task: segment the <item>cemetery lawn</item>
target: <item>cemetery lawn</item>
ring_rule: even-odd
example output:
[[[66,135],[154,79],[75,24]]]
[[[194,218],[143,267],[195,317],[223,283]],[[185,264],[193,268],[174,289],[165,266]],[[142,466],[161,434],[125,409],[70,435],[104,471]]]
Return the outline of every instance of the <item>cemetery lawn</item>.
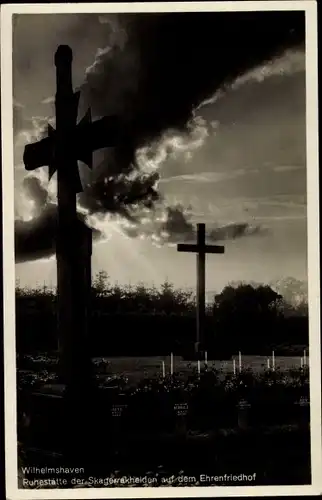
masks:
[[[83,445],[91,459],[86,466],[86,478],[104,476],[112,477],[148,475],[159,478],[153,486],[163,486],[162,477],[173,477],[171,486],[183,485],[179,479],[185,476],[196,478],[188,486],[197,485],[201,475],[220,476],[226,474],[256,474],[256,485],[273,484],[306,484],[310,482],[309,370],[306,366],[301,368],[299,358],[276,358],[276,371],[265,368],[265,358],[243,356],[242,371],[233,375],[232,360],[209,362],[206,370],[202,363],[199,375],[197,363],[189,363],[174,356],[174,375],[169,374],[170,358],[151,358],[93,359],[93,366],[99,392],[89,411],[89,443]],[[18,432],[24,464],[55,464],[61,465],[63,460],[64,422],[58,419],[61,398],[57,397],[56,373],[58,359],[44,355],[18,358],[18,411],[21,416],[25,411],[30,417],[29,428],[24,429],[23,419],[19,419]],[[101,487],[105,484],[88,484],[89,487]],[[165,364],[165,378],[162,373],[162,360]],[[224,484],[231,485],[232,481],[226,480]]]

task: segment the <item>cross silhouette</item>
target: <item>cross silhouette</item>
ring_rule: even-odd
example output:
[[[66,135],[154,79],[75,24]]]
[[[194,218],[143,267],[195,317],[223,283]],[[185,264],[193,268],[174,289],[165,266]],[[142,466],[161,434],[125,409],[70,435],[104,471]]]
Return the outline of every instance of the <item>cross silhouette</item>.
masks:
[[[89,299],[91,284],[92,231],[80,221],[77,214],[76,195],[83,190],[77,165],[79,159],[92,168],[92,152],[103,147],[115,146],[121,139],[121,127],[116,117],[104,117],[92,123],[90,110],[77,125],[77,120],[80,92],[74,92],[72,81],[72,51],[69,46],[60,45],[55,53],[56,81],[55,111],[56,115],[56,130],[48,124],[48,136],[35,143],[26,145],[23,158],[26,170],[31,171],[43,166],[49,166],[49,180],[57,171],[57,222],[56,245],[57,275],[57,302],[58,332],[62,373],[62,381],[70,391],[83,390],[88,380],[89,374],[87,368],[90,364],[88,350],[86,346]]]
[[[206,254],[224,254],[224,246],[212,245],[206,245],[205,236],[205,224],[200,222],[197,226],[197,244],[177,244],[177,251],[182,252],[192,252],[197,253],[197,325],[195,349],[198,354],[200,350],[200,344],[202,344],[204,340],[205,320],[205,262]]]

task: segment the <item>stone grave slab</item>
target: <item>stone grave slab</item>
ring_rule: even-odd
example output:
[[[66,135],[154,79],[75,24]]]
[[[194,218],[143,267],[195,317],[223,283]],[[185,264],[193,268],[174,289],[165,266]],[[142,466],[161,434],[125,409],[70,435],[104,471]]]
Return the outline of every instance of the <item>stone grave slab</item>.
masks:
[[[310,402],[308,397],[302,396],[294,403],[296,409],[295,413],[297,422],[300,428],[305,428],[309,426],[310,424]]]
[[[249,428],[250,424],[250,416],[251,404],[245,399],[241,399],[237,404],[237,418],[238,428],[241,430],[246,430]]]
[[[175,429],[177,433],[182,434],[186,434],[188,428],[187,425],[188,416],[189,410],[189,406],[188,402],[176,402],[173,406],[174,413],[175,419]]]

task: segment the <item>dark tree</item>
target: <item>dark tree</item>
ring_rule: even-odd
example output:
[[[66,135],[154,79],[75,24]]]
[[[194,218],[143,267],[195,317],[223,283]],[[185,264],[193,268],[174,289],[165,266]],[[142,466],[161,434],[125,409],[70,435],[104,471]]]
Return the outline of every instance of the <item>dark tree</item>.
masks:
[[[254,286],[246,284],[242,284],[236,287],[230,286],[226,286],[220,294],[216,295],[213,309],[216,328],[225,342],[233,343],[240,348],[247,349],[257,346],[273,332],[280,317],[283,313],[282,304],[282,296],[277,293],[270,287],[266,285]]]

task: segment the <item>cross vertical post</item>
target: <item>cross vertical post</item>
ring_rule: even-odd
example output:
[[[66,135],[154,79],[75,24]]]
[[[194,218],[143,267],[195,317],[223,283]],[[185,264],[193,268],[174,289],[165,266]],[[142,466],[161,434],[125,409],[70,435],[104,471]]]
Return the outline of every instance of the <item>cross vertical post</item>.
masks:
[[[206,256],[205,251],[205,224],[197,224],[197,245],[199,249],[197,256],[197,318],[196,341],[196,351],[200,351],[200,346],[201,338],[204,332],[205,320],[205,260]]]
[[[80,221],[77,216],[76,195],[81,189],[77,160],[74,155],[73,133],[76,127],[79,94],[73,92],[71,68],[72,60],[72,52],[70,48],[65,46],[60,46],[55,55],[57,89],[55,102],[56,118],[56,143],[54,160],[57,173],[58,219],[56,247],[57,269],[57,306],[58,328],[61,369],[61,379],[65,383],[67,394],[76,398],[76,391],[85,393],[86,389],[90,382],[90,359],[87,346],[89,293],[92,243],[92,237],[91,230]]]
[[[57,269],[57,323],[60,370],[59,376],[63,391],[63,422],[62,437],[65,457],[73,462],[73,457],[80,458],[81,454],[87,454],[91,440],[88,430],[84,430],[90,420],[90,414],[93,410],[89,397],[93,403],[93,384],[91,360],[88,343],[88,323],[91,283],[92,232],[79,217],[77,211],[77,193],[83,191],[78,169],[78,160],[84,161],[92,169],[92,154],[95,150],[116,145],[122,141],[123,128],[116,117],[104,117],[92,123],[89,110],[78,124],[77,119],[80,92],[73,92],[72,75],[72,51],[69,46],[60,45],[55,53],[56,81],[55,109],[56,115],[56,130],[48,124],[48,136],[35,143],[25,145],[23,158],[26,170],[31,171],[44,166],[49,166],[49,180],[57,171],[57,224],[55,236]]]
[[[197,288],[196,292],[197,298],[196,338],[195,349],[196,354],[200,357],[201,349],[205,347],[204,345],[205,339],[204,337],[205,333],[205,278],[205,264],[206,254],[209,253],[224,254],[224,247],[216,245],[206,245],[206,232],[204,223],[199,223],[197,226],[197,244],[178,244],[176,249],[180,252],[193,252],[197,253]]]

